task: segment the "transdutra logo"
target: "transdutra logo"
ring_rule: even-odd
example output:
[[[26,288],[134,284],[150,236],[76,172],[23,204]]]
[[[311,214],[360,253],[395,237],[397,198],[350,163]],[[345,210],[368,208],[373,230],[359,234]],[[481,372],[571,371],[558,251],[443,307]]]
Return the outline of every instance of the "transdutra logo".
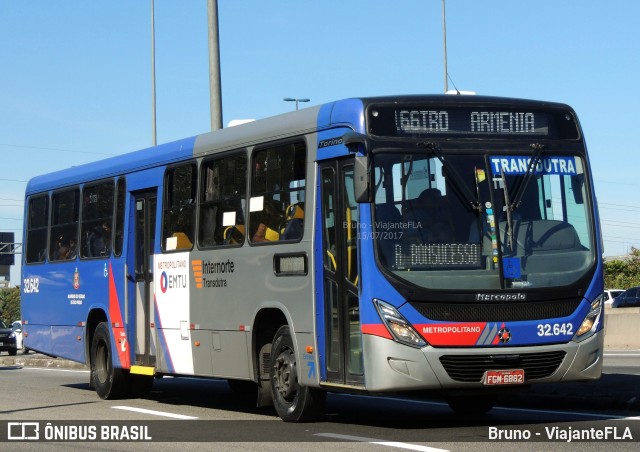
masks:
[[[222,288],[227,287],[227,281],[226,276],[235,272],[235,263],[229,259],[220,261],[192,260],[192,269],[195,283],[195,287],[199,289],[204,288]]]

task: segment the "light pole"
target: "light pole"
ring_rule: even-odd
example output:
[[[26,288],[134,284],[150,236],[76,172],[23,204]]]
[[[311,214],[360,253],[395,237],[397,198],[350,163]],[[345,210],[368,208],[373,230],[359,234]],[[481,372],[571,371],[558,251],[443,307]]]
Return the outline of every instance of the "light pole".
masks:
[[[219,34],[218,13],[218,9],[217,0],[208,0],[207,4],[208,10],[209,64],[210,98],[211,120],[211,131],[222,129],[222,106],[220,56]]]
[[[288,98],[284,98],[283,101],[290,102],[295,102],[295,106],[296,112],[299,108],[299,102],[308,102],[311,100],[307,98],[294,98],[286,97]]]
[[[156,146],[157,142],[156,123],[156,92],[155,69],[155,34],[154,25],[155,21],[154,16],[154,0],[151,0],[151,67],[152,101],[152,146]]]
[[[447,93],[448,91],[448,78],[447,57],[447,53],[446,30],[446,25],[445,4],[445,0],[442,0],[442,6],[443,40],[444,65],[444,92]]]

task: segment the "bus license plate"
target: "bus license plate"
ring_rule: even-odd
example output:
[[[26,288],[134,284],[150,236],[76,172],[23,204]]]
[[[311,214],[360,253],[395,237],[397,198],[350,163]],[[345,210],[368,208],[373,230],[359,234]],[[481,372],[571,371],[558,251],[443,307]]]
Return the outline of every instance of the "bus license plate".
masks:
[[[525,374],[523,369],[512,369],[510,370],[490,370],[485,373],[484,380],[484,385],[498,385],[519,384],[523,384],[525,379]]]

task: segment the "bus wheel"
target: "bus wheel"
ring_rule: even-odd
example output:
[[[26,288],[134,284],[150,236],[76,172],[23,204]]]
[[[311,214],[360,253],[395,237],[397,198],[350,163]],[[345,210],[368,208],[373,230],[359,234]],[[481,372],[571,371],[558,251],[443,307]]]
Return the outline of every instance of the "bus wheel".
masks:
[[[93,338],[91,349],[91,376],[93,385],[98,395],[103,399],[116,399],[125,396],[128,390],[128,376],[122,369],[114,368],[109,329],[106,322],[102,322],[96,328]]]
[[[296,422],[308,420],[318,417],[323,410],[326,392],[299,385],[297,373],[297,366],[293,343],[288,326],[283,326],[276,332],[271,354],[271,369],[270,376],[273,401],[277,414],[286,422]]]
[[[449,407],[459,415],[479,415],[487,413],[488,411],[492,409],[496,401],[495,397],[491,396],[451,396],[446,398]]]

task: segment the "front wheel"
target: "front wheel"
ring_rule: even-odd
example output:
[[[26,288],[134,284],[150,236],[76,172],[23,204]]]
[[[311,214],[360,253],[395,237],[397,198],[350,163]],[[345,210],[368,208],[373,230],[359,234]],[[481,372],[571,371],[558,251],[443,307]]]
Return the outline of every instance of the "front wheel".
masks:
[[[286,422],[297,422],[309,420],[317,417],[323,412],[326,392],[299,385],[297,374],[298,370],[294,348],[289,326],[282,326],[276,333],[271,352],[271,369],[270,373],[272,397],[277,414]]]
[[[128,374],[122,369],[113,367],[113,356],[109,329],[106,322],[102,322],[97,326],[93,337],[91,349],[91,379],[97,393],[102,399],[117,399],[125,396],[129,388]]]

